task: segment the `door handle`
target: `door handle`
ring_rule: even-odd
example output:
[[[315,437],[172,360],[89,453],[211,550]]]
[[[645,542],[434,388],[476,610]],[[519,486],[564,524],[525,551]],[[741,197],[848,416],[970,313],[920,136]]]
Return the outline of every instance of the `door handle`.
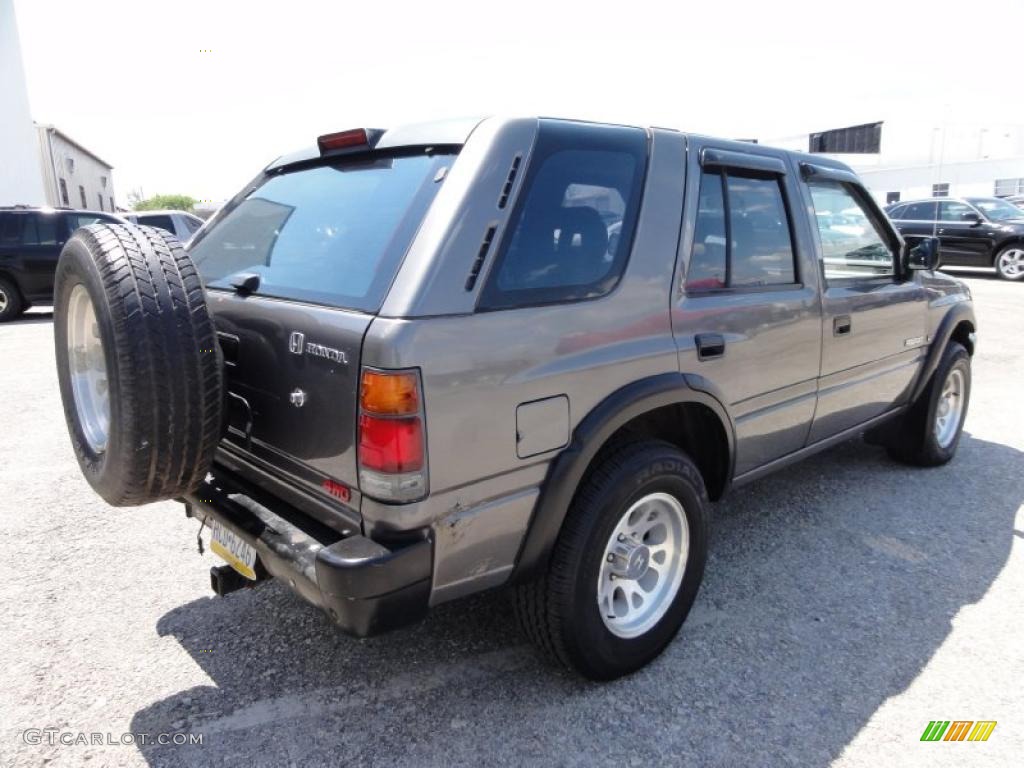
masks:
[[[724,338],[721,334],[709,333],[702,333],[695,336],[696,346],[699,360],[705,360],[723,357],[725,350],[725,342]]]
[[[837,316],[833,319],[833,332],[834,336],[839,336],[851,334],[852,329],[852,318],[848,315],[843,315]]]

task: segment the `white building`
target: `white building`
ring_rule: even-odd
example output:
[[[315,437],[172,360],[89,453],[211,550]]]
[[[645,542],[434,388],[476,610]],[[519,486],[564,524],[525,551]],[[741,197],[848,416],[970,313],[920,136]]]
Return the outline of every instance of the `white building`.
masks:
[[[61,206],[115,211],[115,201],[112,166],[54,127],[47,125],[34,126],[30,114],[25,76],[12,0],[0,0],[0,132],[0,205]]]
[[[52,206],[66,206],[116,212],[112,173],[113,167],[54,127],[45,125],[37,126],[41,168],[45,188],[47,203]]]
[[[0,206],[17,204],[40,205],[47,203],[39,164],[36,134],[31,120],[25,76],[12,0],[0,0],[0,112],[3,116],[0,122]]]
[[[838,159],[854,168],[880,203],[935,196],[982,196],[1024,194],[1024,124],[1005,124],[934,121],[911,118],[895,118],[882,121],[780,138],[764,140],[764,144],[826,155]]]

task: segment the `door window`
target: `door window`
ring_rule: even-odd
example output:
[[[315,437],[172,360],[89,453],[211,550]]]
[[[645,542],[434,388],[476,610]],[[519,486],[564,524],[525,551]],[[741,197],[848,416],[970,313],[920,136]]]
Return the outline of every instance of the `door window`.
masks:
[[[685,283],[687,292],[728,288],[751,288],[795,284],[796,278],[793,248],[788,215],[779,181],[775,176],[730,170],[726,172],[706,171],[702,173],[694,237]]]
[[[973,208],[963,203],[955,201],[942,201],[939,207],[939,220],[947,222],[964,222],[963,214],[976,213]]]
[[[21,244],[27,246],[39,246],[56,245],[57,241],[56,230],[56,217],[47,215],[31,214],[26,217],[26,221],[22,233]]]
[[[820,239],[825,279],[876,277],[890,277],[895,275],[895,264],[892,252],[880,230],[848,185],[839,182],[824,181],[809,183]]]
[[[17,246],[20,242],[22,221],[23,217],[17,214],[0,214],[0,246]]]
[[[933,202],[921,202],[908,205],[906,209],[902,212],[901,219],[911,221],[924,221],[931,222],[935,220],[937,203]]]

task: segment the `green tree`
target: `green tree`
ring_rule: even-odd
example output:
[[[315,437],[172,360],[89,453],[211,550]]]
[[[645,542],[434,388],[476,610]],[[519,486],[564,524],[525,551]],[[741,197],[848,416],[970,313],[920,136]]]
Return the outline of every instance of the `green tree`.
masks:
[[[135,201],[133,207],[136,211],[165,209],[185,211],[191,213],[196,202],[195,198],[185,195],[155,195],[147,199]]]

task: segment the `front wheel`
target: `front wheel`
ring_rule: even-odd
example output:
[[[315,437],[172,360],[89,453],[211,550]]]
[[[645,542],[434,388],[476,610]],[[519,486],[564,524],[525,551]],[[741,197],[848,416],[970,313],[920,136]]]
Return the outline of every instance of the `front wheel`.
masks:
[[[925,390],[896,427],[887,446],[891,456],[903,462],[920,466],[936,466],[944,464],[952,459],[957,449],[968,408],[971,388],[970,356],[965,348],[957,342],[950,342],[943,355]]]
[[[518,587],[515,602],[521,625],[534,643],[558,661],[592,679],[607,680],[635,671],[654,659],[675,636],[694,602],[702,577],[708,549],[707,497],[702,477],[692,461],[668,442],[652,441],[624,446],[609,454],[585,479],[569,511],[546,572],[538,581]]]
[[[1002,249],[995,258],[994,265],[999,276],[1004,279],[1016,281],[1024,278],[1024,245],[1018,244],[1012,244]]]

